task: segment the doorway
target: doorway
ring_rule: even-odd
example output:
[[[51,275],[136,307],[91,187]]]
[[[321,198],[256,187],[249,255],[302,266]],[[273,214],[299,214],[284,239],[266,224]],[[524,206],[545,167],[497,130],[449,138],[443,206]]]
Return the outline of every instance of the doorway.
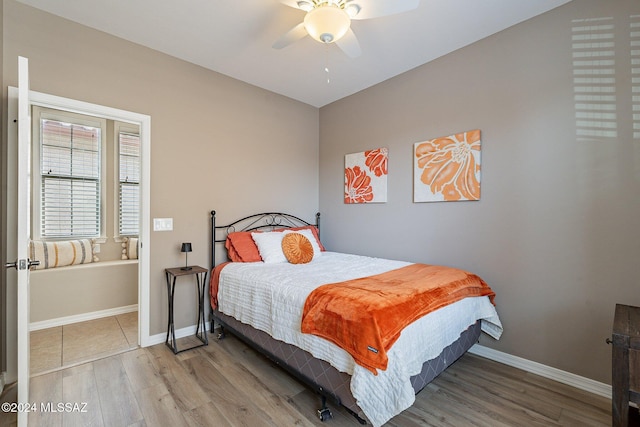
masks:
[[[29,91],[29,101],[31,106],[37,106],[112,120],[138,126],[140,135],[140,223],[138,269],[138,303],[137,320],[138,330],[136,339],[137,345],[144,346],[150,345],[149,326],[149,261],[148,244],[150,225],[150,215],[149,206],[150,194],[149,190],[150,172],[150,117],[146,115],[51,95],[33,91]],[[16,381],[18,372],[17,365],[23,363],[29,363],[29,357],[17,359],[15,355],[8,354],[7,373],[8,382]],[[15,135],[9,134],[9,146],[17,147]],[[13,105],[17,105],[17,97],[9,96],[10,112]],[[10,207],[16,191],[10,189],[10,193],[7,198]],[[10,217],[15,214],[9,211],[8,230],[12,228],[12,221]],[[29,312],[29,307],[18,307],[17,311]],[[16,237],[8,233],[9,246],[13,245],[11,239]],[[9,318],[8,330],[16,327]]]
[[[31,245],[30,258],[40,260],[40,264],[30,274],[30,371],[32,376],[127,351],[138,346],[138,250],[140,215],[140,125],[37,106],[32,106],[31,219]]]

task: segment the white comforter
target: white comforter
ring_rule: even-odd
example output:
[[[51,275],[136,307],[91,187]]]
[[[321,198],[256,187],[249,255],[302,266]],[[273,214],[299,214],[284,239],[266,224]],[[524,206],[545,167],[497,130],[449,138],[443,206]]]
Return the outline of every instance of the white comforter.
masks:
[[[220,276],[218,295],[218,303],[220,311],[269,334],[274,338],[299,347],[307,351],[317,358],[327,361],[338,370],[352,375],[351,391],[361,409],[374,426],[380,426],[394,416],[412,405],[416,399],[409,377],[420,373],[423,363],[438,356],[442,349],[454,342],[468,326],[482,318],[482,330],[498,340],[502,332],[502,327],[495,308],[486,297],[468,298],[433,312],[414,322],[404,329],[400,337],[388,352],[388,368],[375,375],[355,363],[351,355],[332,343],[319,337],[301,332],[300,327],[305,300],[312,290],[321,285],[377,274],[411,264],[405,262],[330,252],[323,252],[321,256],[306,264],[231,263],[224,268]]]

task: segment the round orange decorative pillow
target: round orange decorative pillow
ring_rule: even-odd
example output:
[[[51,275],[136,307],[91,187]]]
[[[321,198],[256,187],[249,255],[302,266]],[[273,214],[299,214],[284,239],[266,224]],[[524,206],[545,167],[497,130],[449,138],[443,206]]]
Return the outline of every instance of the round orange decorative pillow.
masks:
[[[299,233],[287,233],[282,240],[282,249],[285,256],[288,261],[293,264],[302,264],[310,262],[314,256],[313,248],[310,241],[303,235]]]

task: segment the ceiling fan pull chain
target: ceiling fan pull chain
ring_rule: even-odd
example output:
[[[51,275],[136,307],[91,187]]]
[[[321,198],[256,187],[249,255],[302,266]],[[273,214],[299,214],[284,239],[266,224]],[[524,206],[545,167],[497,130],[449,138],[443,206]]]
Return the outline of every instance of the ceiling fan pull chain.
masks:
[[[326,73],[326,77],[327,83],[328,85],[330,83],[329,68],[329,44],[325,44],[325,67],[324,69]]]

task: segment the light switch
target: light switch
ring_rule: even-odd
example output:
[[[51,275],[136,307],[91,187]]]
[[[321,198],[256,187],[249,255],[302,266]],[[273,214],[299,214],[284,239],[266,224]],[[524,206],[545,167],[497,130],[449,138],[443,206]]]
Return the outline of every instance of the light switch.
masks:
[[[154,231],[172,231],[173,229],[173,219],[171,218],[154,218],[153,222],[154,226]]]

